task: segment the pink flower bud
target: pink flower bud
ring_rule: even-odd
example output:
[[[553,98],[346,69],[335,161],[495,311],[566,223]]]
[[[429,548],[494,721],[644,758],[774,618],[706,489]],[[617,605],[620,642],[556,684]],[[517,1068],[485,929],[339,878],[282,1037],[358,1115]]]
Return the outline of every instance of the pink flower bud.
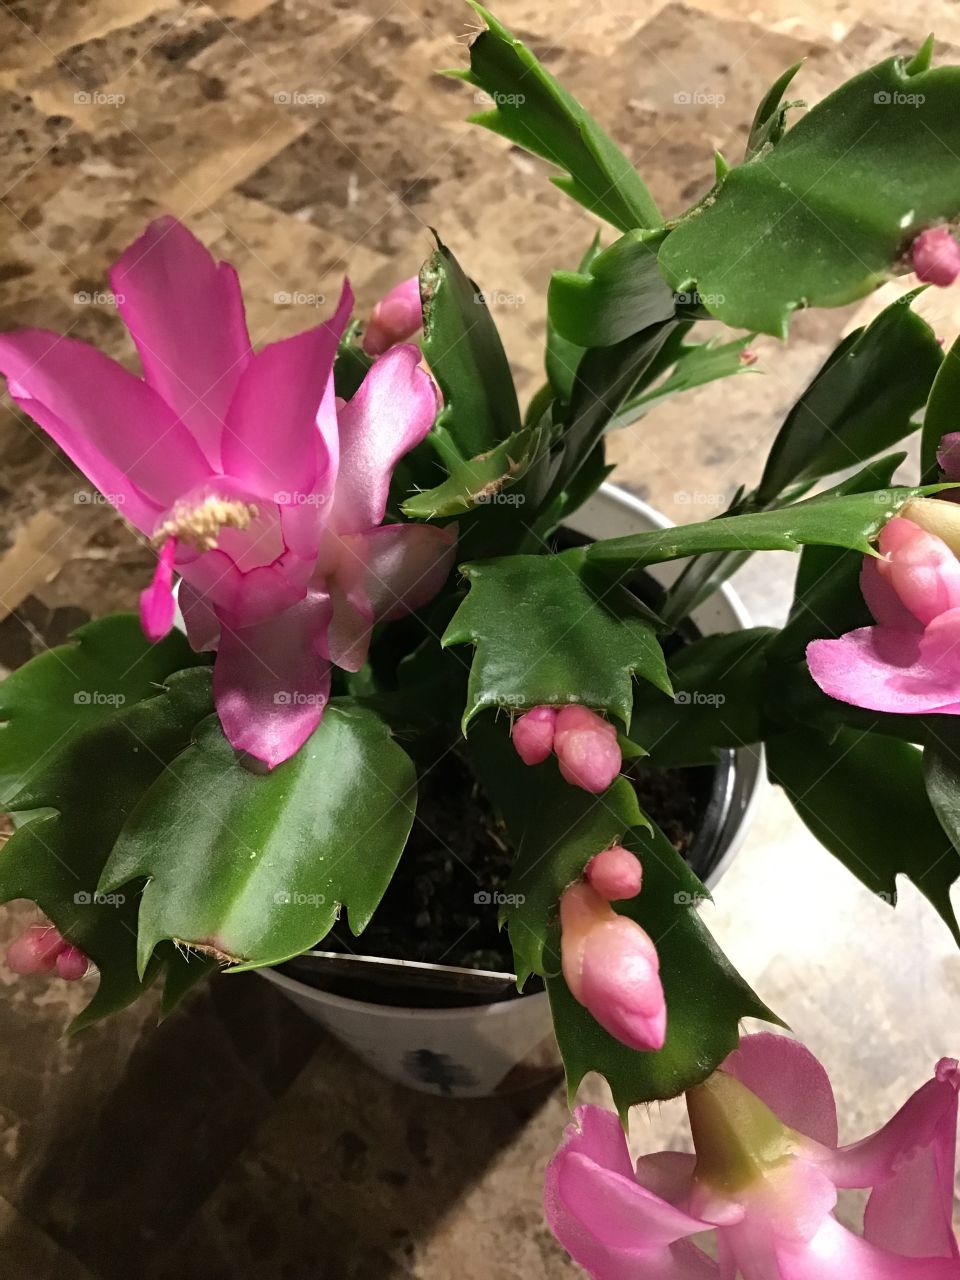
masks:
[[[945,480],[955,480],[960,481],[960,432],[951,432],[942,437],[937,449],[937,460]],[[942,492],[941,497],[945,496]]]
[[[950,286],[960,273],[960,245],[946,227],[934,227],[923,232],[913,241],[912,252],[914,271],[920,281],[942,287]]]
[[[590,860],[585,869],[585,877],[592,888],[605,900],[612,901],[632,898],[640,892],[642,881],[642,867],[638,858],[622,846],[616,845],[601,852]]]
[[[891,585],[903,604],[925,626],[945,611],[960,606],[960,562],[947,545],[936,535],[923,529],[911,519],[895,517],[884,526],[879,539],[879,549],[883,558],[877,564],[878,573]]]
[[[31,925],[19,935],[6,951],[6,963],[13,972],[22,975],[28,975],[53,971],[56,966],[58,956],[68,945],[57,929],[52,924],[36,923]]]
[[[405,341],[418,332],[422,324],[422,313],[418,277],[413,277],[392,288],[373,308],[363,339],[363,348],[366,353],[373,356],[380,355],[393,345]]]
[[[88,957],[78,948],[68,944],[59,953],[56,958],[56,970],[59,976],[66,981],[75,981],[84,977],[87,972],[89,965]]]
[[[512,731],[512,739],[517,752],[524,763],[530,765],[542,763],[550,754],[553,748],[557,710],[548,706],[539,706],[526,713],[515,722]]]
[[[617,913],[590,885],[580,881],[564,891],[560,904],[561,928],[561,958],[563,975],[572,994],[610,1035],[636,1050],[658,1050],[665,1041],[666,1007],[659,972],[659,961],[655,946],[644,930],[635,921]]]
[[[565,780],[592,793],[598,793],[608,788],[621,769],[622,758],[615,727],[587,707],[576,705],[560,709],[557,716],[554,745],[561,772]]]

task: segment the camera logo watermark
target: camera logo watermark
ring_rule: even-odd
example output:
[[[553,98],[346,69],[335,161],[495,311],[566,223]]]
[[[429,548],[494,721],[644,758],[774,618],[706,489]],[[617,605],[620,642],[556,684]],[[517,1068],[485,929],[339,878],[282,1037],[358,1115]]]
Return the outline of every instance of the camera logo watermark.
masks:
[[[677,705],[704,706],[717,707],[724,706],[727,697],[721,693],[714,693],[698,690],[682,691],[676,693],[674,700]]]
[[[123,105],[127,97],[121,93],[107,93],[97,90],[93,91],[79,91],[73,94],[73,103],[82,106],[108,106],[117,107]]]
[[[276,105],[285,106],[303,106],[318,108],[326,104],[328,96],[322,91],[280,91],[273,94],[273,100]]]
[[[925,95],[918,93],[908,93],[897,91],[880,90],[873,94],[873,102],[877,105],[886,105],[920,107],[925,101]]]
[[[121,305],[126,301],[125,294],[96,290],[92,291],[80,290],[73,295],[73,301],[75,305],[87,305],[116,306]]]
[[[100,706],[121,707],[126,703],[126,695],[113,692],[109,693],[93,690],[79,690],[73,694],[73,703],[78,706]]]
[[[121,507],[126,501],[126,495],[121,493],[111,493],[103,494],[93,490],[76,490],[73,496],[74,505],[103,505],[115,507]]]
[[[73,896],[74,905],[82,906],[91,905],[117,907],[122,906],[126,900],[124,893],[106,893],[83,891],[78,891]]]
[[[479,106],[492,108],[497,107],[519,107],[525,104],[526,96],[521,93],[505,93],[497,91],[491,94],[483,90],[478,90],[474,96],[474,103]]]
[[[307,306],[320,308],[326,305],[326,294],[319,292],[293,291],[295,292],[279,291],[274,293],[273,298],[274,304],[280,306]]]
[[[282,690],[275,692],[273,698],[274,704],[278,706],[324,706],[327,700],[325,694],[312,692],[308,693],[294,690]]]
[[[325,895],[317,893],[306,893],[298,891],[289,891],[281,890],[274,893],[273,898],[274,904],[280,906],[290,905],[297,906],[323,906],[327,903]]]
[[[501,891],[488,891],[482,890],[475,893],[473,899],[475,905],[486,906],[492,905],[499,906],[518,906],[523,905],[526,899],[523,894],[508,894]]]
[[[717,107],[726,102],[725,94],[708,92],[700,89],[693,90],[682,90],[673,94],[673,103],[682,106],[704,106]]]

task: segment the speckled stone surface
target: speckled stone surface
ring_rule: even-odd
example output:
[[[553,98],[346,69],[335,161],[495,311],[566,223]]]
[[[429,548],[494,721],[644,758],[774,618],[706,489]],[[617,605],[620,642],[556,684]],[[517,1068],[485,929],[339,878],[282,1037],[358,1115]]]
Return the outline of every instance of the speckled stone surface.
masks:
[[[424,259],[434,225],[490,296],[524,396],[540,383],[545,291],[551,269],[574,264],[593,233],[593,220],[546,182],[547,167],[464,123],[473,93],[435,72],[462,63],[474,16],[455,0],[16,0],[0,6],[0,325],[37,324],[90,340],[132,365],[132,351],[107,297],[106,268],[151,216],[172,210],[240,271],[257,344],[306,328],[349,270],[362,310]],[[0,969],[0,1277],[21,1280],[181,1280],[558,1280],[578,1274],[543,1227],[539,1203],[542,1170],[567,1115],[560,1089],[469,1103],[419,1096],[375,1077],[254,975],[220,980],[159,1029],[151,1000],[73,1040],[61,1033],[86,994],[42,979],[17,981]],[[845,1139],[875,1128],[943,1055],[960,1053],[960,960],[938,918],[908,885],[895,913],[861,888],[801,828],[782,797],[771,791],[706,917],[731,959],[829,1066],[840,1102]],[[806,57],[797,90],[813,101],[856,67],[910,47],[933,25],[942,39],[960,44],[960,8],[943,0],[919,10],[891,0],[605,2],[502,0],[497,10],[626,147],[664,208],[675,211],[710,185],[714,147],[736,156],[756,99],[785,65]],[[0,412],[0,663],[14,667],[96,612],[133,605],[154,558],[41,436],[4,402]],[[896,290],[890,286],[859,308],[797,316],[789,349],[761,338],[753,372],[671,403],[610,442],[619,482],[681,521],[714,514],[740,483],[755,480],[779,420],[842,332],[870,317]],[[789,599],[790,557],[755,557],[738,582],[757,621],[778,621]],[[686,1142],[681,1104],[636,1117],[632,1137],[639,1150]],[[956,295],[936,294],[919,304],[948,341],[957,330]],[[0,942],[31,916],[20,907],[0,918]]]

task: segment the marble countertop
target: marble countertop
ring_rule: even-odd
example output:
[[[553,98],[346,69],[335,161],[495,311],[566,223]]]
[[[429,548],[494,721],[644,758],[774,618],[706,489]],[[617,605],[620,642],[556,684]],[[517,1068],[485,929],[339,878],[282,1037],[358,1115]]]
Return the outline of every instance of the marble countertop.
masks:
[[[241,271],[255,343],[281,338],[314,322],[316,295],[331,297],[348,269],[362,310],[424,259],[434,225],[490,296],[524,396],[539,384],[545,293],[551,269],[575,264],[593,233],[592,219],[546,183],[546,167],[465,123],[472,91],[434,73],[462,62],[474,15],[456,0],[37,0],[0,5],[0,329],[26,323],[71,332],[130,362],[133,354],[106,296],[106,268],[151,216],[172,210]],[[85,994],[72,987],[0,975],[0,1274],[40,1280],[201,1277],[207,1280],[557,1280],[578,1275],[541,1222],[541,1172],[567,1117],[561,1089],[465,1103],[414,1094],[375,1077],[253,974],[221,979],[159,1028],[152,999],[73,1039],[62,1031]],[[781,795],[769,789],[743,849],[705,910],[710,926],[739,969],[826,1062],[840,1099],[843,1137],[851,1140],[879,1125],[945,1054],[960,1054],[960,959],[937,916],[908,884],[895,911],[871,896],[805,833]],[[662,206],[674,210],[710,186],[714,147],[736,155],[757,98],[787,64],[806,57],[797,89],[814,100],[860,65],[914,47],[932,24],[945,45],[960,41],[960,8],[939,0],[920,13],[893,0],[607,2],[504,0],[495,8],[632,155]],[[0,408],[0,663],[11,668],[104,609],[133,606],[154,557],[7,401]],[[672,402],[611,442],[616,480],[680,521],[711,514],[758,468],[782,416],[842,332],[870,316],[896,291],[890,286],[859,308],[797,316],[789,348],[761,338],[753,373]],[[757,622],[777,622],[789,598],[791,559],[781,554],[754,558],[737,582]],[[635,1116],[634,1139],[641,1149],[685,1142],[681,1103]],[[941,294],[920,304],[948,341],[959,327],[954,297]],[[19,908],[2,915],[0,942],[30,915]]]

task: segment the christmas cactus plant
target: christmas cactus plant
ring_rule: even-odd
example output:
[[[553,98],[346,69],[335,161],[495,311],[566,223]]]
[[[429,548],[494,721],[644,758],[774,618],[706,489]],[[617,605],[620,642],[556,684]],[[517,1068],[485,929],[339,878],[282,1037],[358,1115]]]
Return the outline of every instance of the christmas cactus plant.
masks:
[[[135,614],[102,617],[13,673],[0,688],[0,777],[14,832],[0,853],[0,901],[29,898],[44,915],[9,950],[14,969],[90,978],[93,994],[76,1027],[118,1010],[159,982],[166,1013],[202,978],[288,962],[345,926],[361,940],[403,859],[423,780],[449,755],[488,805],[511,866],[500,906],[518,985],[545,983],[571,1097],[588,1071],[606,1077],[617,1110],[686,1093],[697,1155],[629,1162],[616,1116],[585,1110],[548,1169],[547,1204],[552,1229],[592,1276],[958,1277],[960,1258],[948,1215],[959,1070],[949,1060],[876,1138],[840,1148],[830,1085],[814,1058],[784,1035],[739,1036],[743,1018],[782,1023],[725,958],[697,913],[708,891],[642,803],[631,771],[707,765],[732,748],[764,746],[770,775],[817,837],[867,887],[895,905],[897,876],[911,879],[960,942],[949,894],[960,864],[960,345],[947,352],[912,305],[922,286],[947,287],[960,272],[960,160],[950,142],[960,110],[960,69],[933,65],[932,44],[867,69],[797,118],[784,96],[799,68],[789,68],[760,100],[742,158],[716,156],[716,183],[692,208],[665,217],[623,151],[515,38],[482,8],[485,25],[459,75],[489,101],[476,121],[552,164],[557,185],[606,224],[575,269],[554,273],[547,301],[546,382],[524,409],[484,296],[446,244],[359,323],[347,283],[332,317],[305,333],[253,351],[236,274],[171,218],[152,223],[112,269],[111,283],[140,359],[140,377],[75,339],[30,329],[0,334],[0,367],[11,395],[156,551],[156,570]],[[919,285],[839,343],[785,418],[757,483],[712,520],[589,543],[563,537],[568,522],[606,479],[605,439],[692,386],[749,372],[751,334],[786,338],[795,309],[845,305],[910,272]],[[687,620],[754,551],[797,552],[795,600],[785,625],[700,637]],[[862,1240],[832,1218],[837,1186],[872,1187]],[[646,568],[682,560],[671,587],[653,590]],[[900,1223],[895,1204],[909,1193],[926,1225]],[[716,1227],[719,1262],[686,1238]],[[894,448],[919,433],[920,469]]]

